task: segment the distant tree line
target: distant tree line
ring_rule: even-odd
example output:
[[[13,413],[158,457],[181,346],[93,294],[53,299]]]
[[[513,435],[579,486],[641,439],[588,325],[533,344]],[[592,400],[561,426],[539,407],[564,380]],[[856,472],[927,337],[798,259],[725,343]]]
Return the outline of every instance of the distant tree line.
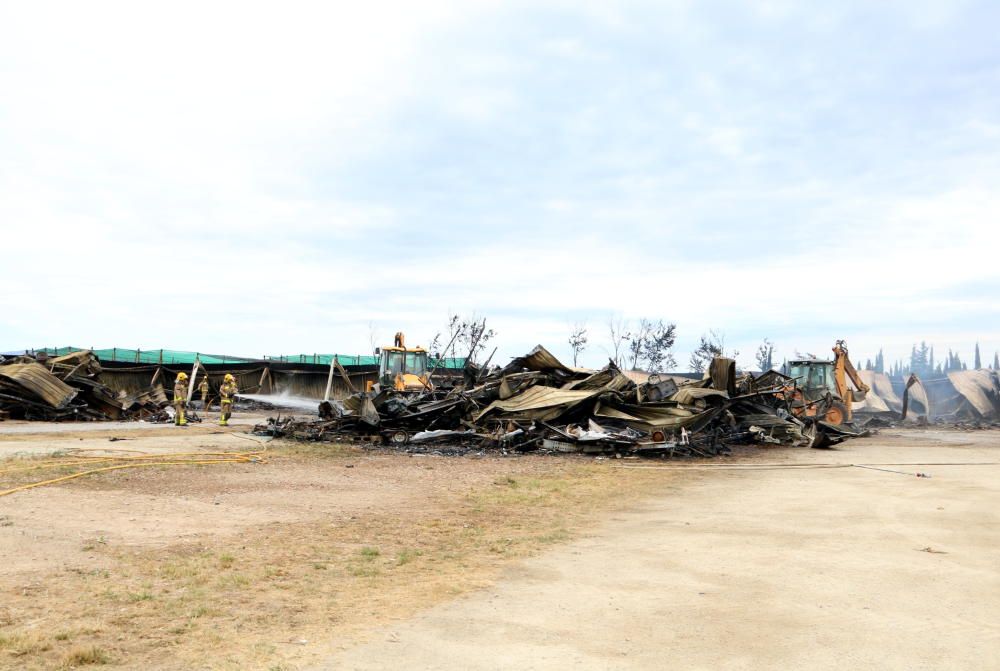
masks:
[[[886,373],[894,377],[906,377],[913,373],[921,377],[943,376],[952,371],[969,370],[969,366],[962,359],[959,352],[949,349],[945,357],[935,358],[934,345],[928,345],[926,341],[921,341],[918,346],[916,342],[912,347],[909,360],[899,359],[886,366],[883,350],[881,348],[873,360],[867,358],[863,369],[881,373]],[[974,347],[972,370],[984,369],[978,341]],[[1000,370],[1000,352],[994,352],[993,362],[989,369]]]
[[[664,372],[676,370],[678,365],[673,352],[677,334],[676,324],[659,318],[641,318],[635,321],[613,316],[606,324],[606,346],[602,346],[611,361],[621,369],[646,372]],[[853,361],[859,368],[896,377],[908,377],[912,372],[923,378],[943,376],[950,372],[970,369],[958,351],[949,350],[942,356],[936,355],[934,345],[923,341],[912,345],[909,358],[886,362],[884,348],[880,348],[874,358]],[[445,356],[463,356],[478,361],[486,352],[488,344],[496,338],[496,331],[486,327],[486,319],[475,315],[463,316],[449,313],[447,328],[433,337],[430,350]],[[724,333],[713,329],[701,336],[688,361],[689,371],[703,373],[715,357],[737,358],[739,351],[726,348]],[[573,323],[567,342],[572,353],[573,366],[578,366],[580,357],[592,344],[590,330],[586,322]],[[776,368],[774,359],[775,345],[766,337],[753,354],[759,371],[767,371]],[[974,345],[971,369],[977,370],[984,368],[979,342]],[[1000,352],[994,351],[991,370],[1000,371]],[[374,344],[374,326],[370,325]]]

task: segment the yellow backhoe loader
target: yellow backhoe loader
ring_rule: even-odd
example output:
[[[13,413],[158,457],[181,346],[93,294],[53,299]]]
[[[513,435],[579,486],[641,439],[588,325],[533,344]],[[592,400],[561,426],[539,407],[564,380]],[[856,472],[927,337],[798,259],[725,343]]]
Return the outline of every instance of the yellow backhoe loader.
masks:
[[[811,418],[838,426],[850,423],[853,417],[852,403],[863,400],[870,389],[861,379],[849,358],[845,340],[838,340],[832,350],[834,354],[834,360],[804,359],[789,361],[787,374],[796,380],[795,388],[790,388],[784,393],[793,414],[800,418]],[[855,387],[848,386],[848,379]]]
[[[396,332],[393,346],[388,346],[377,349],[376,353],[379,357],[378,383],[381,389],[389,389],[400,392],[419,392],[432,391],[433,387],[429,380],[428,367],[428,351],[419,346],[406,348],[404,333]],[[366,391],[371,391],[376,383],[369,380]]]

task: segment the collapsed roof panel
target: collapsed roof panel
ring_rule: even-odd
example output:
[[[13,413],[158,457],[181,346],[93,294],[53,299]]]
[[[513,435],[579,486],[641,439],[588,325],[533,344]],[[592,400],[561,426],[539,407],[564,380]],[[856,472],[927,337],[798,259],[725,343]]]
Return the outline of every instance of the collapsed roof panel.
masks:
[[[888,376],[883,373],[867,370],[862,370],[857,372],[862,380],[870,389],[863,400],[853,404],[853,408],[856,412],[869,413],[900,413],[902,408],[902,401],[896,393]]]
[[[517,372],[522,370],[554,372],[570,376],[581,374],[586,375],[592,372],[586,369],[576,369],[566,366],[553,355],[543,345],[538,345],[527,354],[514,359],[504,368],[502,372]]]
[[[947,377],[958,393],[962,395],[981,417],[996,416],[1000,410],[1000,380],[996,371],[986,370],[964,370],[949,372]]]
[[[497,399],[474,417],[476,422],[490,415],[494,416],[501,415],[513,418],[544,421],[558,417],[571,408],[600,394],[602,390],[568,390],[536,385],[507,399]]]
[[[0,378],[12,382],[56,410],[64,408],[77,396],[78,391],[58,378],[42,365],[37,363],[17,363],[0,366]]]

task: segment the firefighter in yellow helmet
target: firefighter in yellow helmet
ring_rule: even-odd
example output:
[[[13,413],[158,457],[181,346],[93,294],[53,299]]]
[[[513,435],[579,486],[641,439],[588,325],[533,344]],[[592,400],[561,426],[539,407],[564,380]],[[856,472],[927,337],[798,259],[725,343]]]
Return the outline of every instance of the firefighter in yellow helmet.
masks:
[[[232,374],[226,374],[223,382],[219,389],[221,402],[221,408],[219,425],[224,426],[228,426],[228,420],[231,416],[232,410],[233,398],[238,391],[235,379]]]
[[[203,413],[208,411],[208,397],[210,388],[207,375],[204,375],[198,388],[201,395]]]
[[[183,426],[187,424],[185,416],[185,409],[187,401],[188,387],[187,383],[188,375],[181,371],[177,376],[174,388],[174,395],[173,402],[175,410],[175,425],[179,426]]]

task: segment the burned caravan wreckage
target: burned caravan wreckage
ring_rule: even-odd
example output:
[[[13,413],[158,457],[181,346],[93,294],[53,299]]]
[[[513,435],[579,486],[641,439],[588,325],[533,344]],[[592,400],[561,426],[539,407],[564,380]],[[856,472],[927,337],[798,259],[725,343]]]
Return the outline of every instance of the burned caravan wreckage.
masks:
[[[716,357],[703,379],[694,380],[666,375],[650,375],[638,382],[612,363],[597,371],[566,366],[541,345],[502,368],[490,371],[468,370],[463,384],[448,389],[432,388],[412,395],[375,387],[371,391],[355,393],[342,401],[322,402],[317,420],[275,417],[254,428],[256,434],[315,441],[361,440],[381,443],[411,452],[458,452],[471,450],[538,451],[649,456],[711,456],[728,452],[732,444],[766,444],[821,447],[861,434],[848,425],[834,426],[793,414],[789,400],[793,379],[773,371],[758,377],[737,373],[734,360]]]

